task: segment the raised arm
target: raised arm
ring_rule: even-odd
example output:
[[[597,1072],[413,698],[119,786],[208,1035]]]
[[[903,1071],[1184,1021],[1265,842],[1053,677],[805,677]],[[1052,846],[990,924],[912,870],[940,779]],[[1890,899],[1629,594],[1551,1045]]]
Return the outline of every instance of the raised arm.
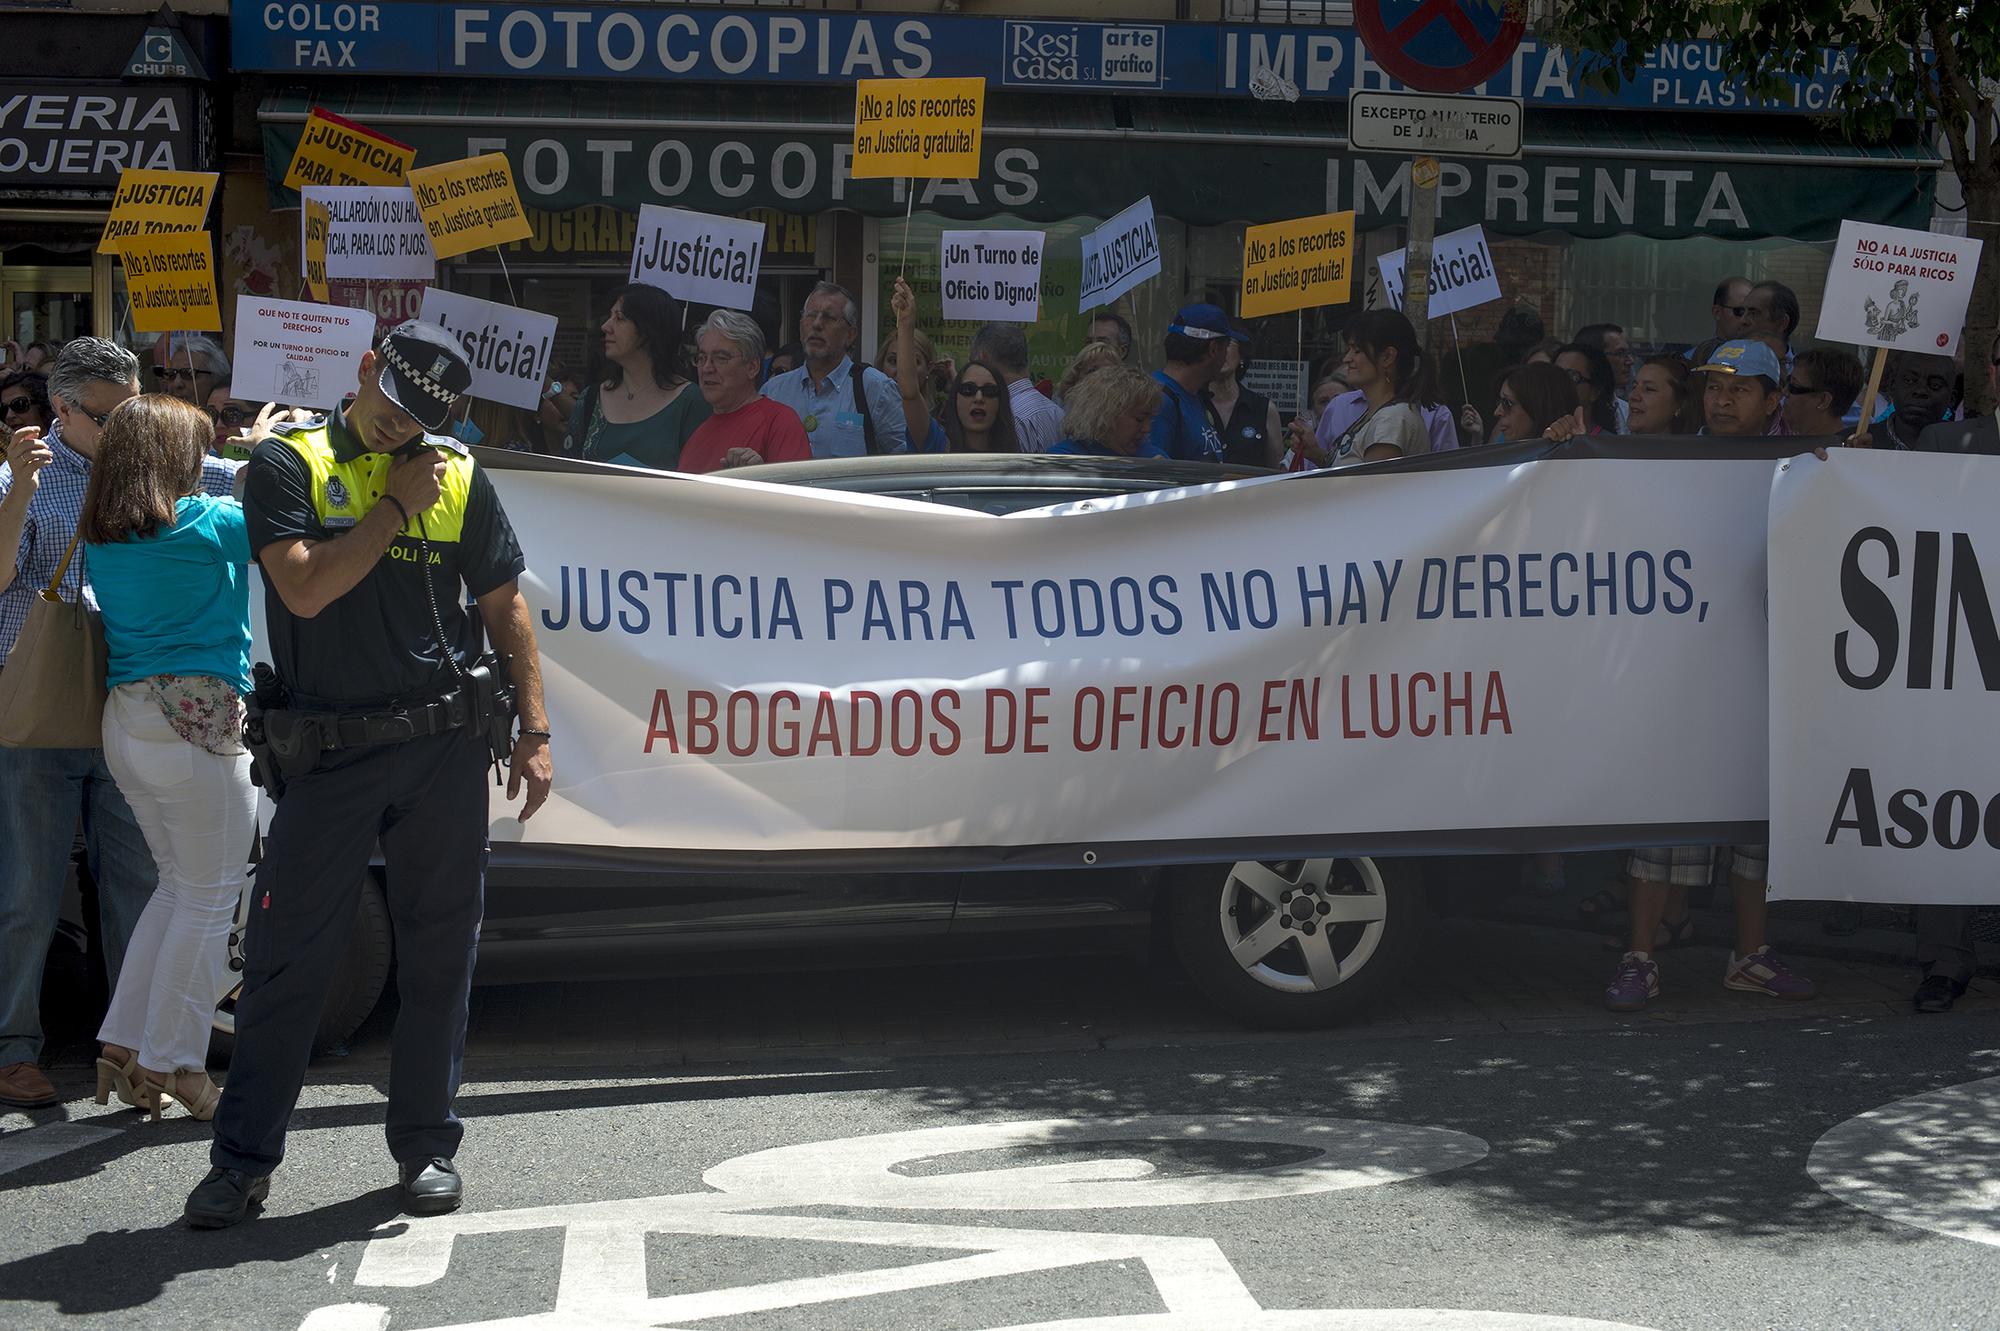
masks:
[[[254,549],[264,574],[290,612],[308,620],[357,586],[375,566],[405,524],[405,513],[412,517],[430,508],[438,500],[445,462],[428,449],[414,457],[398,460],[390,469],[386,495],[358,524],[339,536],[323,540],[306,538],[288,524],[297,514],[296,498],[286,476],[276,474],[271,461],[256,462],[245,495],[253,543],[276,528],[276,539],[266,539]]]
[[[929,434],[930,416],[923,395],[923,377],[929,366],[920,366],[915,342],[916,318],[914,295],[904,279],[898,275],[891,301],[897,324],[897,369],[896,376],[912,451],[920,451]]]

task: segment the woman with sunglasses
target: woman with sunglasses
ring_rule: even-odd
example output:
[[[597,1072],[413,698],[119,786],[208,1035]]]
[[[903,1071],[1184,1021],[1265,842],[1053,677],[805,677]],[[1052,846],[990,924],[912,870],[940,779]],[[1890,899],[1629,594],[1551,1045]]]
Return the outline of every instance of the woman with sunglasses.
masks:
[[[1021,452],[1006,385],[999,372],[983,361],[970,361],[959,373],[953,383],[944,423],[950,452]]]
[[[1589,434],[1615,434],[1624,432],[1621,423],[1621,403],[1616,394],[1615,377],[1610,361],[1597,349],[1573,342],[1560,348],[1555,358],[1555,365],[1564,372],[1575,386],[1579,401],[1584,409]]]
[[[258,420],[263,404],[240,400],[233,397],[231,380],[225,377],[215,382],[202,408],[213,424],[214,439],[212,449],[218,456],[248,456],[248,447],[232,443]],[[248,442],[253,447],[256,440]]]
[[[46,378],[33,370],[20,370],[0,379],[0,410],[4,410],[4,432],[0,438],[10,438],[15,430],[34,426],[40,435],[46,435],[53,419]]]
[[[97,1102],[106,1103],[111,1090],[159,1118],[167,1102],[177,1102],[200,1121],[212,1118],[220,1093],[205,1073],[210,1024],[228,960],[224,940],[247,879],[256,808],[241,731],[249,680],[249,538],[240,502],[204,492],[204,463],[214,432],[206,412],[161,393],[128,400],[107,415],[78,522],[106,635],[108,696],[103,717],[104,756],[157,864],[160,877],[132,935],[100,1033]]]

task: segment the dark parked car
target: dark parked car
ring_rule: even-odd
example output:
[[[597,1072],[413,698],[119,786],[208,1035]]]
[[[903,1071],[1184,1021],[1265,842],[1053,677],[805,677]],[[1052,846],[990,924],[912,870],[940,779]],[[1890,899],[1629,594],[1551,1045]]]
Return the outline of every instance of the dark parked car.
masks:
[[[503,843],[491,851],[477,981],[630,977],[676,971],[836,965],[865,957],[931,961],[961,951],[1026,955],[1146,948],[1161,940],[1203,994],[1245,1023],[1304,1028],[1331,1023],[1396,972],[1415,946],[1424,910],[1416,862],[1359,858],[1129,867],[1052,868],[984,868],[918,872],[757,867],[734,857],[615,847],[582,852]],[[730,473],[733,477],[899,497],[996,513],[1266,474],[1253,469],[1109,458],[950,455],[886,457],[759,466]],[[319,1035],[323,1043],[344,1041],[381,996],[394,955],[379,865],[371,876]],[[218,1010],[218,1028],[229,1031],[228,1002]]]

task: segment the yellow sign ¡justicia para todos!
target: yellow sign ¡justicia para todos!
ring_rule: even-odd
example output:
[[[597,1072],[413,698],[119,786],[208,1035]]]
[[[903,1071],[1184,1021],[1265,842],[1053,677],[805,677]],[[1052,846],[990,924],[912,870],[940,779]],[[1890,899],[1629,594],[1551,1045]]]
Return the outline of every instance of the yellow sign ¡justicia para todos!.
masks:
[[[127,168],[122,173],[98,248],[99,252],[120,254],[123,242],[133,236],[156,235],[201,229],[220,176],[216,173]]]
[[[401,185],[407,177],[414,160],[415,148],[318,108],[313,108],[283,180],[286,188],[299,190],[306,186]]]

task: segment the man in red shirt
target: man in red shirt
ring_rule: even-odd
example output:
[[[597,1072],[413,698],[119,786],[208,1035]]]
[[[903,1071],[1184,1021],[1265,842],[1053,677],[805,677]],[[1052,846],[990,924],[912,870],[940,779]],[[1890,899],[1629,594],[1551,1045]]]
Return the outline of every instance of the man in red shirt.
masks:
[[[738,311],[716,310],[697,331],[697,383],[712,413],[689,437],[680,456],[680,471],[700,473],[760,463],[808,460],[813,456],[807,434],[797,413],[790,407],[759,395],[758,378],[766,348],[761,330],[751,318]]]

